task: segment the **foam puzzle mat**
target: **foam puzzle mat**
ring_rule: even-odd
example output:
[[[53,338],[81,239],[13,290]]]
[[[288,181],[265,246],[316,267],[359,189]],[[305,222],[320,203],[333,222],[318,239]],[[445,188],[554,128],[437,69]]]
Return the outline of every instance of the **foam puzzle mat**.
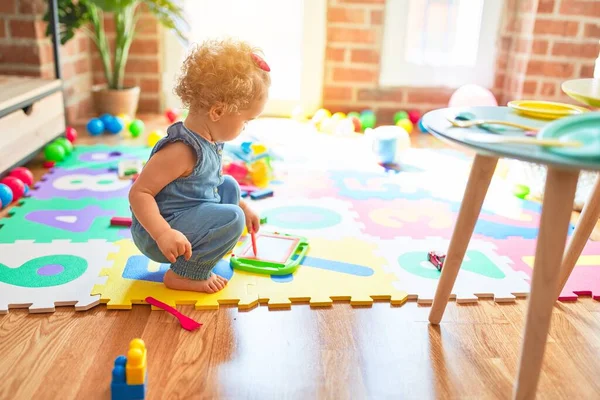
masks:
[[[267,221],[262,230],[303,236],[309,239],[310,250],[294,274],[283,276],[257,275],[231,269],[227,258],[218,263],[214,272],[230,280],[224,291],[210,295],[169,290],[161,282],[168,265],[150,261],[135,248],[128,229],[109,226],[113,216],[131,216],[127,196],[132,182],[118,179],[116,169],[119,161],[126,159],[147,159],[150,149],[144,146],[77,146],[70,157],[50,170],[0,225],[0,314],[12,308],[28,308],[30,312],[52,312],[56,306],[74,306],[75,310],[85,310],[104,302],[109,309],[129,309],[152,296],[170,305],[191,304],[198,309],[214,309],[225,304],[248,310],[262,303],[272,309],[289,308],[296,304],[308,304],[312,307],[328,307],[337,301],[346,301],[355,306],[369,307],[377,300],[398,306],[411,299],[423,304],[430,304],[441,273],[426,260],[430,250],[446,252],[468,175],[471,159],[462,153],[445,149],[411,149],[402,155],[401,171],[385,171],[369,157],[364,142],[305,132],[305,137],[266,135],[259,138],[280,156],[274,164],[278,176],[273,184],[274,197],[249,202]],[[495,179],[489,191],[452,295],[459,302],[473,302],[480,298],[492,298],[498,302],[507,302],[528,294],[541,206],[536,203],[515,198],[500,180]],[[560,299],[573,301],[583,294],[600,300],[600,243],[589,241]],[[241,238],[238,246],[245,245],[246,238]]]

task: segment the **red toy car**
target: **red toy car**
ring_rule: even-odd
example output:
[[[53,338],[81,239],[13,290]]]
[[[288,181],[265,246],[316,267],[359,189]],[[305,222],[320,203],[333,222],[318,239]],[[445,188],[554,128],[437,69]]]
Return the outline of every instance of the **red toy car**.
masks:
[[[432,263],[440,272],[442,268],[446,257],[446,254],[442,254],[435,251],[430,251],[428,254],[428,261]]]

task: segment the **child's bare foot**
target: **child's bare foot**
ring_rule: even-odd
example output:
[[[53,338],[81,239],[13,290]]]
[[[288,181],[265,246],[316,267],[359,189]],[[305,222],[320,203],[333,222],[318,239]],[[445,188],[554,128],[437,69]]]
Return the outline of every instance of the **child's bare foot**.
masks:
[[[213,273],[207,280],[192,280],[178,275],[170,269],[164,275],[163,283],[169,288],[174,290],[193,291],[209,293],[214,293],[223,289],[229,281]]]

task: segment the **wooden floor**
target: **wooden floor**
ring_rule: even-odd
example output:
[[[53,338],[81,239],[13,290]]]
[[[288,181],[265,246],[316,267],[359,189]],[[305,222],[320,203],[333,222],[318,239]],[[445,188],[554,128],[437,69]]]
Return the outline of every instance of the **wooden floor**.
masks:
[[[137,306],[131,311],[112,311],[100,306],[86,312],[75,312],[69,307],[58,309],[54,314],[32,315],[22,310],[11,310],[9,314],[0,316],[0,399],[108,399],[112,365],[116,356],[124,353],[131,338],[142,337],[148,347],[149,367],[148,399],[478,399],[509,399],[516,371],[527,301],[503,305],[483,300],[476,305],[449,304],[441,327],[430,327],[427,321],[429,308],[409,303],[397,308],[384,303],[368,308],[354,308],[341,302],[330,309],[316,310],[302,304],[285,311],[270,311],[263,305],[245,313],[226,307],[218,311],[195,311],[191,306],[179,309],[205,325],[193,333],[182,330],[169,314],[151,311],[149,307]],[[600,302],[585,298],[573,303],[557,303],[539,388],[539,399],[599,399],[600,393]],[[37,176],[44,173],[32,162]]]

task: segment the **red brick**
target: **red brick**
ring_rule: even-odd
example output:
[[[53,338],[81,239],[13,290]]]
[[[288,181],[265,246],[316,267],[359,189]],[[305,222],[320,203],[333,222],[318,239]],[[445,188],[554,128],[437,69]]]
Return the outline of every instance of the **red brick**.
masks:
[[[544,19],[537,19],[534,28],[534,34],[542,34],[564,36],[576,36],[579,30],[579,22],[573,21],[558,20]]]
[[[139,80],[134,77],[128,76],[126,76],[123,81],[123,86],[129,88],[139,86],[138,81]]]
[[[64,80],[68,80],[76,76],[75,63],[73,62],[63,62],[61,66],[62,70],[63,78]]]
[[[130,54],[135,55],[158,55],[159,51],[158,46],[158,41],[155,39],[137,39],[133,41],[133,42],[130,48]]]
[[[61,53],[63,56],[70,57],[75,55],[79,53],[78,44],[78,40],[73,39],[61,46]]]
[[[137,29],[137,34],[154,34],[158,33],[158,24],[157,20],[153,17],[148,17],[144,16],[138,20]]]
[[[46,12],[47,8],[47,0],[19,0],[19,13],[21,14],[38,15],[42,15]],[[1,0],[4,1],[6,0]]]
[[[18,63],[38,65],[40,64],[40,49],[37,44],[0,44],[0,63]]]
[[[20,76],[37,77],[41,77],[40,69],[36,68],[26,69],[21,66],[17,68],[17,67],[5,65],[0,64],[0,74],[3,75]]]
[[[539,0],[539,2],[537,8],[538,13],[553,13],[555,6],[555,0]]]
[[[338,0],[338,3],[342,4],[346,3],[347,4],[385,4],[385,1],[387,0]]]
[[[513,42],[513,38],[509,37],[503,37],[502,39],[501,37],[500,49],[501,51],[505,52],[509,52]]]
[[[542,55],[547,54],[549,46],[549,44],[547,40],[540,39],[536,39],[533,41],[532,48],[532,53]]]
[[[326,59],[330,61],[344,61],[346,52],[346,49],[342,48],[337,48],[327,47],[326,50]]]
[[[564,62],[540,61],[538,60],[530,60],[528,66],[527,71],[527,75],[540,76],[550,77],[565,78],[569,78],[573,76],[574,72],[574,66],[572,63]]]
[[[355,63],[380,63],[380,56],[378,51],[366,49],[352,49],[351,52],[351,61]]]
[[[505,80],[505,75],[503,74],[496,74],[495,78],[494,87],[496,89],[503,89]]]
[[[590,65],[582,65],[580,69],[579,76],[581,78],[592,78],[594,74],[594,65],[592,64]]]
[[[392,102],[396,102],[401,103],[404,99],[403,91],[400,89],[359,89],[357,97],[359,101],[373,101]]]
[[[333,80],[337,82],[376,82],[378,75],[376,71],[367,69],[357,68],[345,68],[339,67],[333,69]]]
[[[599,51],[599,47],[597,43],[582,43],[560,42],[554,42],[552,50],[552,55],[579,58],[597,58]]]
[[[54,65],[53,63],[40,67],[40,74],[39,76],[44,79],[56,79]]]
[[[447,105],[452,94],[452,91],[439,88],[435,90],[428,88],[411,88],[408,93],[407,103],[411,105],[414,104],[432,104]]]
[[[595,24],[587,23],[586,25],[585,23],[584,35],[585,37],[590,38],[596,39],[600,38],[600,24]]]
[[[353,8],[339,7],[329,7],[327,17],[328,22],[339,23],[364,24],[366,21],[366,13],[364,9]]]
[[[148,93],[156,93],[160,92],[161,89],[160,84],[160,79],[145,78],[140,80],[140,87],[143,92]]]
[[[372,25],[379,25],[383,24],[383,11],[381,10],[372,10],[371,12],[371,16],[370,21]]]
[[[107,83],[106,78],[103,73],[94,73],[93,75],[93,79],[92,81],[94,85],[104,85]]]
[[[560,13],[567,15],[575,15],[587,17],[600,17],[600,2],[593,0],[562,0],[560,8]]]
[[[84,36],[80,36],[77,40],[78,40],[78,47],[80,52],[85,53],[93,49],[93,51],[96,51],[96,48],[94,44],[92,48],[90,45],[90,40],[88,37]]]
[[[325,86],[323,90],[323,96],[324,100],[330,101],[334,100],[353,101],[353,91],[351,87]]]
[[[46,22],[39,20],[9,20],[9,27],[10,33],[12,38],[29,39],[45,38]]]
[[[89,58],[85,57],[80,59],[75,62],[75,73],[79,75],[79,74],[83,74],[87,73],[91,71],[91,66]]]
[[[138,110],[139,112],[154,113],[161,112],[160,107],[160,102],[158,98],[140,98],[138,106]]]
[[[535,10],[536,2],[532,0],[520,0],[519,3],[519,7],[520,11],[525,12],[534,12]]]
[[[154,59],[149,60],[131,59],[127,61],[126,70],[126,74],[133,73],[158,73],[160,72],[158,60]]]
[[[537,82],[535,81],[525,81],[523,85],[523,94],[528,95],[533,95],[536,93],[537,87]]]
[[[0,2],[0,14],[14,14],[16,11],[16,6],[17,0],[3,0],[1,1]]]
[[[6,24],[4,20],[0,18],[0,38],[2,38],[6,37]]]
[[[541,86],[540,92],[540,96],[544,96],[551,97],[555,96],[557,92],[557,83],[551,82],[543,82]]]
[[[347,28],[333,27],[329,27],[327,35],[329,42],[334,43],[334,42],[343,43],[366,43],[371,44],[375,43],[375,31],[368,29]]]

